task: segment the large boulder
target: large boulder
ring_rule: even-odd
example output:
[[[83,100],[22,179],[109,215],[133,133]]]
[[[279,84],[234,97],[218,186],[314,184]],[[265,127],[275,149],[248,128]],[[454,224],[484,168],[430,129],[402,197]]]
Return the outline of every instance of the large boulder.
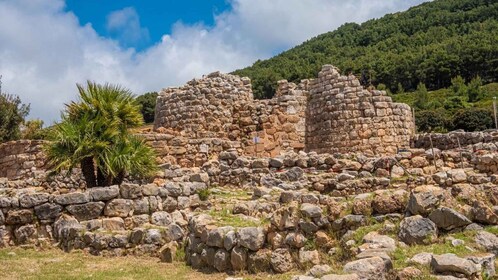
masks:
[[[476,234],[475,238],[475,242],[484,249],[488,252],[498,255],[498,237],[494,234],[484,231],[480,231]]]
[[[436,224],[438,228],[446,230],[450,230],[467,226],[467,225],[472,224],[470,220],[462,214],[450,208],[446,207],[441,207],[431,212],[428,218]]]
[[[235,246],[231,252],[230,256],[230,260],[231,264],[233,270],[238,271],[245,270],[247,267],[247,257],[248,259],[247,249],[239,246],[236,247]]]
[[[399,239],[404,242],[408,244],[427,244],[436,239],[437,237],[437,228],[435,224],[430,219],[424,218],[419,215],[416,216],[408,217],[403,220],[400,224],[400,229],[398,235]]]
[[[132,200],[124,199],[114,199],[110,201],[109,201],[106,206],[104,210],[104,214],[107,216],[116,216],[125,218],[126,217],[132,212],[133,208],[133,202]]]
[[[272,253],[269,249],[263,249],[256,252],[249,252],[248,255],[247,266],[248,264],[248,271],[252,273],[265,272],[269,271],[271,267],[271,263]]]
[[[445,274],[463,274],[468,277],[472,276],[476,276],[478,272],[477,266],[472,262],[468,260],[458,257],[453,254],[444,254],[442,255],[434,255],[431,262],[431,266],[434,271],[438,273]]]
[[[23,208],[32,208],[38,205],[48,202],[50,195],[47,193],[34,193],[32,194],[25,194],[20,196],[19,199],[20,206]]]
[[[9,225],[21,225],[31,223],[33,220],[33,210],[27,209],[24,209],[20,210],[12,210],[8,211],[6,219],[5,218],[5,223]]]
[[[391,272],[393,267],[391,261],[376,256],[376,257],[362,259],[353,261],[346,264],[343,269],[345,273],[353,274],[357,274],[360,279],[371,280],[375,280],[390,279]]]
[[[293,269],[295,266],[291,255],[289,249],[283,248],[278,248],[271,253],[271,265],[274,270],[278,273],[285,273]]]
[[[242,228],[237,232],[239,245],[247,248],[253,251],[256,251],[263,247],[265,240],[265,233],[263,228],[255,227],[244,227],[246,228]]]
[[[39,220],[52,220],[57,219],[60,215],[63,208],[63,207],[57,204],[51,203],[46,203],[41,205],[35,206],[34,211]]]
[[[94,219],[99,217],[106,203],[98,201],[100,202],[91,202],[83,204],[70,205],[66,207],[67,211],[77,218],[79,221],[88,220]]]
[[[224,249],[218,249],[215,254],[214,256],[213,265],[218,271],[222,272],[228,270],[231,266],[230,253]]]
[[[378,191],[372,201],[372,207],[375,213],[381,214],[398,213],[403,213],[406,208],[408,193],[404,190],[398,190],[394,192],[388,191]]]
[[[476,264],[478,271],[481,271],[483,275],[487,278],[485,279],[490,279],[496,275],[495,264],[495,254],[491,254],[490,253],[486,254],[480,254],[466,257],[466,259]]]
[[[105,201],[118,197],[119,193],[119,186],[115,185],[107,187],[102,187],[90,188],[89,190],[89,194],[91,198],[95,201]]]
[[[225,226],[227,227],[221,227],[210,230],[208,233],[206,244],[213,247],[224,248],[224,238],[227,233],[233,230],[233,227],[229,226]]]
[[[54,197],[54,202],[63,205],[79,204],[86,203],[90,201],[90,196],[86,193],[76,192],[72,192],[74,193],[70,193],[58,195]]]
[[[430,213],[437,208],[444,197],[444,192],[442,188],[431,186],[422,186],[414,189],[410,194],[407,209],[411,214],[416,215],[426,215]]]

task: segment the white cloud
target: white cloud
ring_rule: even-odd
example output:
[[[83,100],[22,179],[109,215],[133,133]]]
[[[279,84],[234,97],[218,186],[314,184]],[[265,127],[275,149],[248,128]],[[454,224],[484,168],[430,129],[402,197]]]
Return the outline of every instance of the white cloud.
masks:
[[[107,17],[106,28],[111,34],[117,35],[119,41],[126,44],[135,44],[140,42],[149,41],[149,32],[147,28],[141,27],[140,20],[139,16],[136,11],[133,7],[127,7],[120,10],[114,11],[110,13]]]
[[[81,83],[88,79],[103,82],[119,83],[138,93],[159,90],[163,87],[182,84],[192,78],[217,70],[228,72],[249,65],[257,59],[268,58],[277,51],[290,47],[318,34],[335,29],[346,21],[361,22],[374,17],[379,17],[386,13],[398,11],[419,3],[424,0],[400,0],[396,1],[368,0],[356,0],[346,1],[324,0],[305,1],[299,0],[231,0],[232,9],[216,16],[214,26],[175,24],[171,33],[163,36],[161,41],[141,52],[124,48],[115,41],[99,36],[90,25],[81,25],[73,13],[65,11],[64,0],[0,0],[0,72],[3,76],[3,90],[20,95],[23,101],[31,103],[31,117],[41,118],[50,123],[57,119],[64,103],[76,97],[75,82]],[[144,29],[140,25],[139,17],[132,8],[126,8],[108,15],[108,29],[128,33],[123,30],[136,32],[133,36],[144,36]]]

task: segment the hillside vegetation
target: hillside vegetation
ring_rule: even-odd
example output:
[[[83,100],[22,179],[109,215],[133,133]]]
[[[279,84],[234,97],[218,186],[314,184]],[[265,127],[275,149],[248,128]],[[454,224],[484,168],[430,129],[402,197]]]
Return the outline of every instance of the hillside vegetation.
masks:
[[[368,21],[362,24],[348,23],[334,31],[320,35],[270,59],[256,62],[250,67],[235,71],[234,74],[251,77],[253,84],[253,90],[257,98],[269,98],[273,96],[277,80],[284,79],[295,82],[306,78],[315,77],[323,63],[337,65],[345,74],[351,72],[361,77],[362,84],[377,86],[382,83],[393,93],[416,90],[418,83],[424,83],[429,90],[436,90],[450,86],[452,78],[461,75],[467,83],[476,76],[480,76],[484,84],[498,81],[498,2],[494,0],[436,0],[412,8],[404,12],[389,14],[381,18]]]

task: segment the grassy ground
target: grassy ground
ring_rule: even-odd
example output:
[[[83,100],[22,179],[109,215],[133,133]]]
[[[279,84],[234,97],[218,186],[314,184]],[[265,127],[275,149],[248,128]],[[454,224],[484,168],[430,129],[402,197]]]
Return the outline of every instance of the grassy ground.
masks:
[[[226,279],[229,275],[222,273],[207,272],[203,273],[193,270],[183,263],[179,262],[171,264],[159,262],[158,258],[139,257],[119,257],[107,258],[88,255],[80,251],[74,251],[70,253],[65,253],[57,249],[51,249],[40,251],[32,249],[11,248],[7,249],[0,249],[0,279],[6,280],[17,279],[55,279],[59,280],[72,279],[144,279],[148,280],[163,279],[170,280],[193,279],[205,280],[218,279]],[[290,279],[290,274],[286,275],[265,275],[237,275],[231,277],[241,277],[244,279],[275,279],[279,280]]]

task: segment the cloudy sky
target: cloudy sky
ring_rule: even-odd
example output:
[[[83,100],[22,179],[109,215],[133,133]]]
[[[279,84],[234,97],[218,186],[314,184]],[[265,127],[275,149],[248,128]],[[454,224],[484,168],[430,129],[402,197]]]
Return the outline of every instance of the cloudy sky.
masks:
[[[182,84],[191,79],[216,70],[227,72],[250,65],[256,60],[268,58],[319,34],[333,30],[346,22],[360,22],[389,13],[405,10],[425,0],[209,0],[169,1],[134,0],[0,0],[0,73],[2,77],[2,91],[21,96],[23,102],[32,104],[30,118],[40,118],[49,125],[58,119],[64,103],[77,97],[75,84],[89,80],[122,84],[137,94]]]

